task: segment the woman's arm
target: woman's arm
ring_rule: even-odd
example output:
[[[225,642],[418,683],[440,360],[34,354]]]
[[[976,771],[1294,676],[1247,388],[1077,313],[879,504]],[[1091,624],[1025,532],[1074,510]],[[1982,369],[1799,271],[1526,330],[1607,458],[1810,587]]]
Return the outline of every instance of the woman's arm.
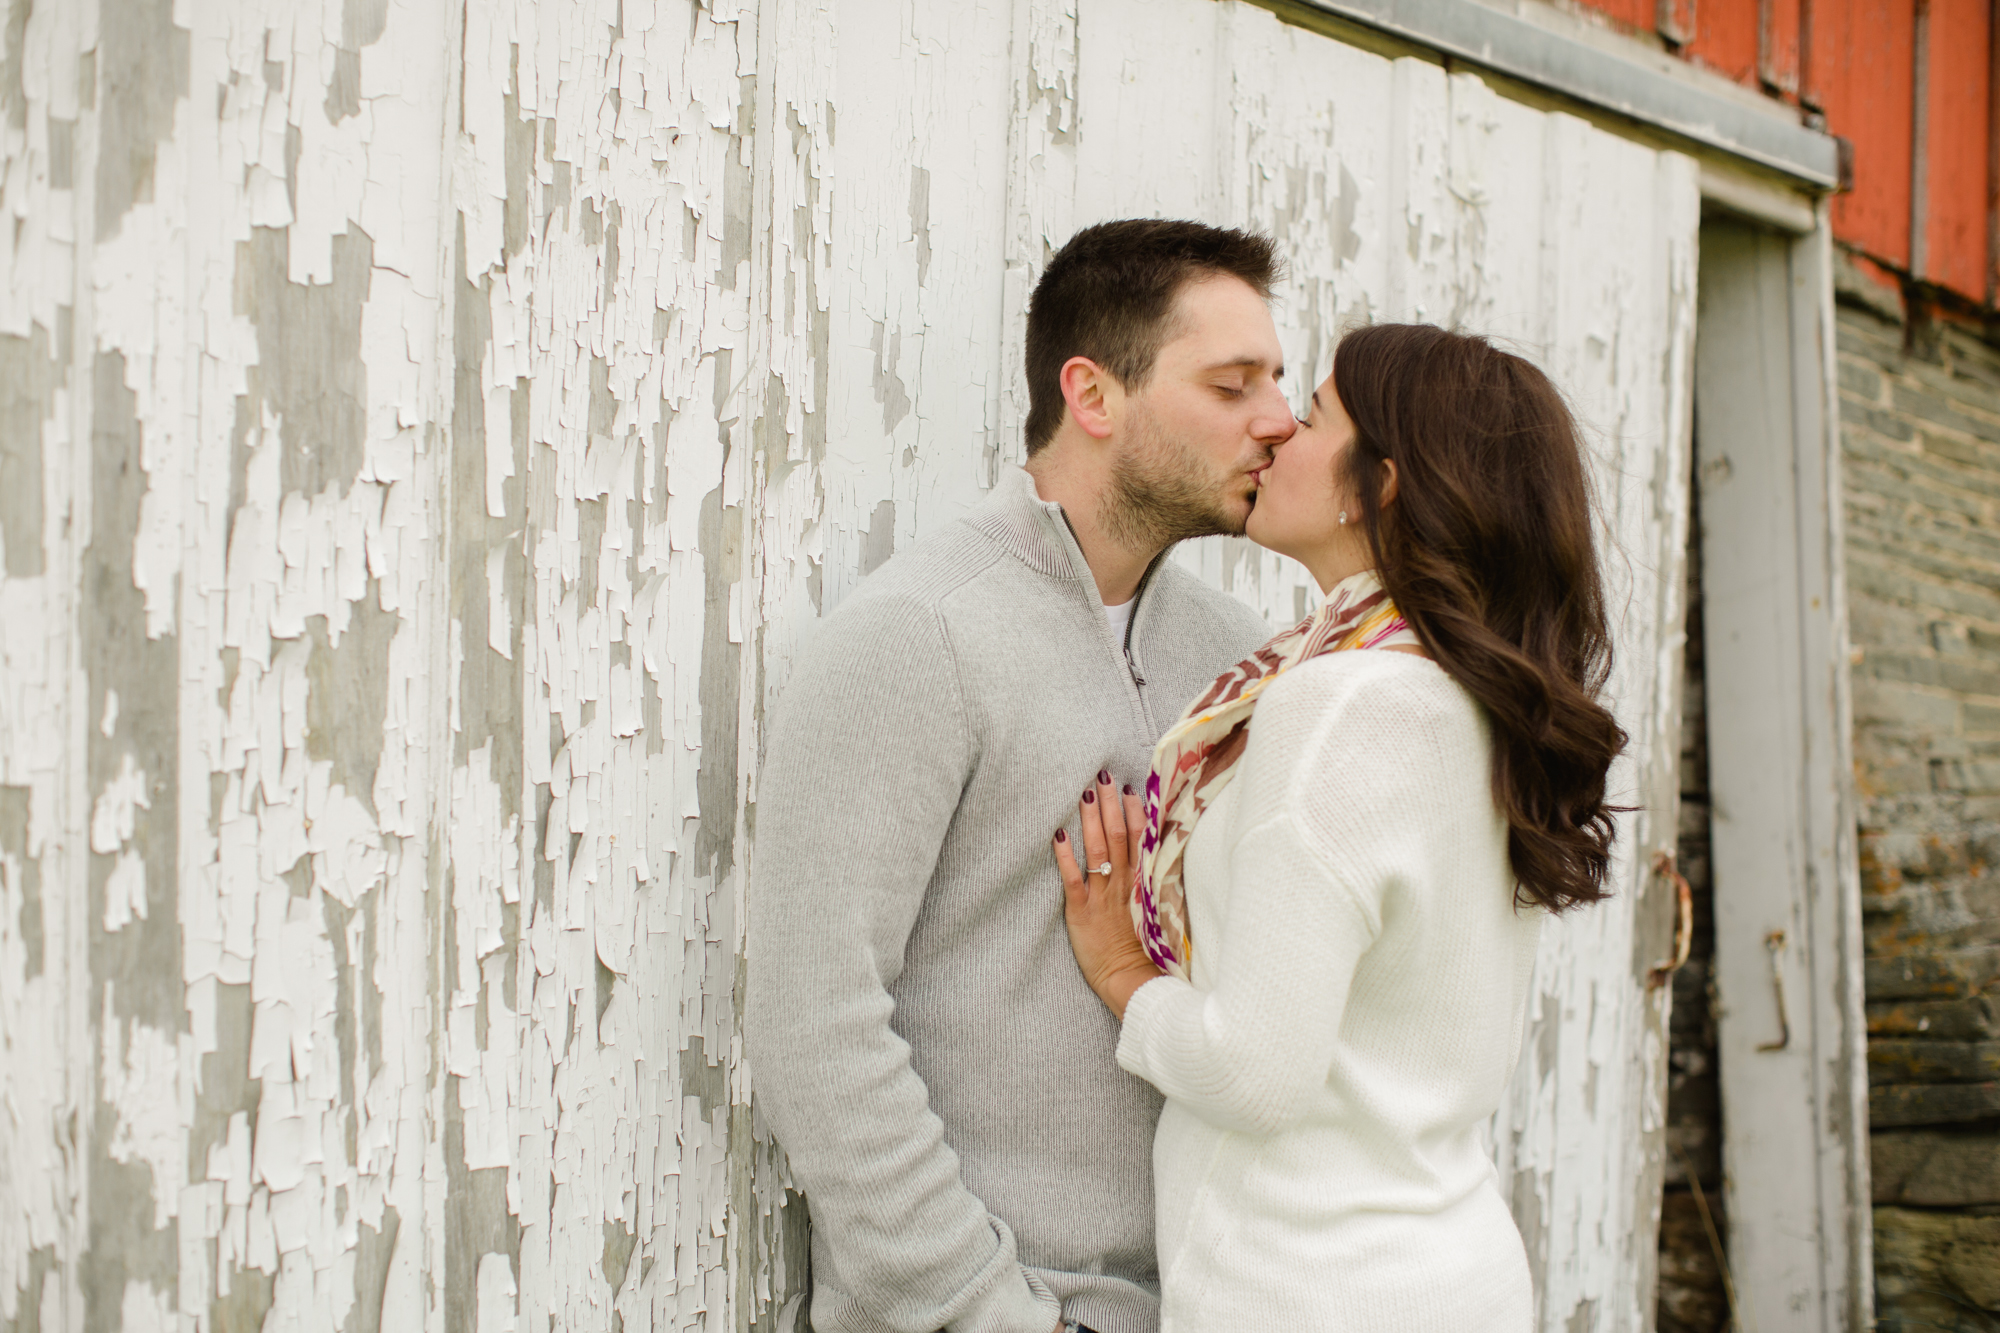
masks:
[[[1206,990],[1172,978],[1149,980],[1129,995],[1118,1056],[1121,1065],[1219,1126],[1267,1135],[1295,1125],[1329,1075],[1357,966],[1380,932],[1383,903],[1421,862],[1441,765],[1455,762],[1439,728],[1450,730],[1425,672],[1387,654],[1356,653],[1298,669],[1265,691],[1232,795],[1228,839],[1228,901],[1217,939],[1191,941]]]
[[[1242,831],[1230,859],[1231,898],[1223,940],[1207,943],[1218,952],[1211,991],[1165,976],[1135,989],[1126,1005],[1118,1058],[1120,1065],[1220,1127],[1258,1134],[1274,1134],[1295,1125],[1328,1076],[1355,967],[1379,929],[1374,914],[1307,846],[1291,820],[1281,815]]]

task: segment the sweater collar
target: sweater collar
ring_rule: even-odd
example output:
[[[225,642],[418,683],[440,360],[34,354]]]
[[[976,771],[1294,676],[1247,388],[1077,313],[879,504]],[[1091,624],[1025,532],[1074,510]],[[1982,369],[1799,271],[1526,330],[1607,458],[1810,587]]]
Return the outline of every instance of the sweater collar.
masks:
[[[1040,498],[1031,475],[1017,465],[1004,468],[988,498],[967,515],[965,521],[1038,572],[1053,578],[1095,583],[1060,505]]]

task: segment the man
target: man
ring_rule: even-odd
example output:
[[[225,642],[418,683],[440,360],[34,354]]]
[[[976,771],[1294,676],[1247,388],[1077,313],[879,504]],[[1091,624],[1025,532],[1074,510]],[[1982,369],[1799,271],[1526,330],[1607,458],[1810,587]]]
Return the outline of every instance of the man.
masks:
[[[813,1207],[812,1322],[818,1333],[1049,1333],[1060,1328],[1152,1333],[1158,1326],[1151,1150],[1159,1097],[1115,1065],[1117,1026],[1080,977],[1069,949],[1051,837],[1103,771],[1117,784],[1142,784],[1156,738],[1193,696],[1268,637],[1258,616],[1163,559],[1181,538],[1243,531],[1261,469],[1297,425],[1279,386],[1282,353],[1266,304],[1279,267],[1268,239],[1187,222],[1122,220],[1080,231],[1051,262],[1030,303],[1028,457],[979,509],[899,554],[855,591],[812,639],[776,712],[759,798],[749,928],[747,1040],[755,1093]]]

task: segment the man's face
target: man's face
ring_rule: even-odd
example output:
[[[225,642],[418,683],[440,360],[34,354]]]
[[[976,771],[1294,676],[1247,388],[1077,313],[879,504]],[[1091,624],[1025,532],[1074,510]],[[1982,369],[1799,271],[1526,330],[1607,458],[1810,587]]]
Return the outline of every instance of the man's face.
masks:
[[[1195,536],[1242,533],[1257,496],[1257,473],[1270,463],[1274,448],[1289,438],[1298,424],[1281,390],[1282,352],[1266,302],[1253,288],[1232,276],[1216,276],[1188,283],[1177,296],[1167,339],[1142,390],[1127,395],[1103,516],[1107,528],[1136,545],[1163,544]]]

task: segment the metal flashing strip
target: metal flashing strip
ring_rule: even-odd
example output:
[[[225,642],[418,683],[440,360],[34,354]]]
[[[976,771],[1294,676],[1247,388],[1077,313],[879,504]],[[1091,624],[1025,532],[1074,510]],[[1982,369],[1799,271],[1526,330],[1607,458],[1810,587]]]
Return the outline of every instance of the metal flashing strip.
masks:
[[[1780,116],[1760,111],[1612,53],[1537,26],[1471,0],[1294,0],[1298,5],[1372,29],[1654,127],[1755,164],[1822,191],[1834,190],[1840,181],[1836,139]]]

